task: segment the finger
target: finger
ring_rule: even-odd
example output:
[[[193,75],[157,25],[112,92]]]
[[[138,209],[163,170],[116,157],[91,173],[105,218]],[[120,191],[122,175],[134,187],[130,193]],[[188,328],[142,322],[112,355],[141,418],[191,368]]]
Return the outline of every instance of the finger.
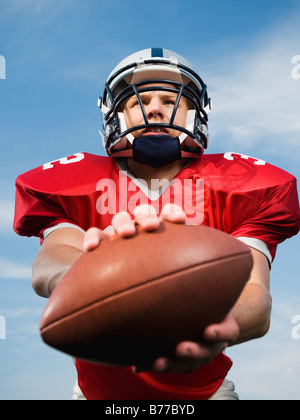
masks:
[[[153,366],[153,370],[157,372],[166,373],[189,373],[195,370],[204,365],[208,364],[220,353],[227,347],[227,343],[216,343],[207,345],[205,344],[200,344],[193,342],[182,342],[176,347],[175,352],[176,358],[172,359],[160,358],[156,360]]]
[[[129,237],[133,235],[136,231],[135,223],[134,222],[131,218],[130,214],[126,212],[121,212],[114,215],[114,216],[112,220],[112,225],[114,229],[120,236],[125,237]]]
[[[198,363],[201,359],[201,363],[206,364],[210,362],[215,356],[226,348],[227,343],[221,342],[211,344],[191,342],[182,342],[177,345],[175,352],[177,358],[182,359],[198,361]]]
[[[149,231],[153,231],[157,229],[160,225],[160,221],[157,215],[155,208],[153,206],[146,204],[142,204],[144,205],[137,206],[134,211],[135,221],[141,226],[143,230]]]
[[[157,358],[153,364],[152,369],[154,372],[161,373],[167,372],[168,368],[169,370],[169,366],[170,362],[169,359],[165,358]]]
[[[152,368],[154,372],[161,373],[189,373],[195,370],[204,364],[212,360],[200,359],[202,360],[196,359],[176,359],[158,358],[154,363]]]
[[[239,326],[235,320],[231,315],[228,315],[222,323],[211,325],[206,328],[203,333],[204,340],[208,342],[233,342],[237,341],[240,334]]]
[[[186,221],[186,215],[184,211],[179,205],[168,203],[163,208],[160,217],[163,220],[165,220],[176,223],[185,223]]]
[[[93,227],[93,228],[88,229],[84,237],[83,242],[83,246],[86,251],[90,251],[96,248],[100,243],[103,238],[107,236],[107,234],[101,230]]]
[[[151,365],[135,366],[133,366],[132,371],[133,369],[133,373],[137,374],[147,372],[152,370],[152,363]]]

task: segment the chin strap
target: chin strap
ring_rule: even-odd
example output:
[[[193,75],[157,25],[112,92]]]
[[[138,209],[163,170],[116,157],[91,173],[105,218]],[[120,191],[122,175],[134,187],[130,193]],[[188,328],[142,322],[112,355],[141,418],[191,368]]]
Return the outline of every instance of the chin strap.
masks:
[[[189,138],[187,134],[183,132],[178,136],[180,137],[173,138],[167,135],[150,135],[137,138],[136,139],[132,133],[128,133],[115,145],[119,148],[113,148],[109,151],[112,157],[133,157],[135,161],[156,167],[163,166],[182,158],[197,158],[202,155],[204,149]],[[193,132],[194,127],[195,111],[193,110],[187,110],[186,129]],[[124,114],[119,111],[118,116],[121,134],[127,132],[127,127]],[[133,147],[128,149],[128,142]],[[180,146],[185,142],[185,147]]]
[[[181,149],[179,137],[173,138],[167,135],[149,135],[147,136],[141,137],[134,139],[132,149],[114,150],[111,155],[113,157],[132,157],[137,162],[154,167],[159,167],[168,165],[182,158],[199,158],[203,151],[199,148],[200,153],[182,150]]]

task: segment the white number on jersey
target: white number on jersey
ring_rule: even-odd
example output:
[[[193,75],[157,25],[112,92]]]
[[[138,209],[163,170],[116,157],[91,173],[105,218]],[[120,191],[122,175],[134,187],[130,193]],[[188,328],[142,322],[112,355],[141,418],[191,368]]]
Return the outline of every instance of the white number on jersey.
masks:
[[[261,166],[266,165],[266,162],[260,159],[259,159],[249,156],[242,154],[230,152],[228,152],[224,154],[224,158],[228,160],[234,160],[234,156],[232,155],[238,155],[240,158],[248,160],[249,159],[254,159],[254,164],[257,165]]]
[[[76,154],[75,154],[71,157],[66,157],[53,161],[50,162],[43,165],[43,170],[45,170],[50,169],[54,167],[54,163],[58,162],[60,164],[65,165],[75,163],[80,161],[84,159],[84,153],[78,153]]]

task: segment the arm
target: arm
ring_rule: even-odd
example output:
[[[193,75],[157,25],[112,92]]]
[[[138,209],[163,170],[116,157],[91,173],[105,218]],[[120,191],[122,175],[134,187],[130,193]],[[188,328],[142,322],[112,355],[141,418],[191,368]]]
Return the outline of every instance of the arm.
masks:
[[[238,340],[232,343],[233,345],[253,339],[261,337],[267,333],[270,325],[270,317],[272,304],[272,300],[270,292],[270,276],[269,265],[266,257],[257,250],[251,249],[254,263],[251,276],[234,308],[231,313],[239,326],[240,332]]]
[[[33,263],[32,278],[32,284],[35,291],[40,296],[48,298],[51,294],[55,287],[67,271],[84,252],[83,243],[84,234],[77,229],[67,228],[63,228],[54,231],[45,239]]]
[[[38,295],[48,298],[51,294],[64,275],[71,267],[85,252],[98,246],[101,239],[115,232],[114,230],[108,233],[95,228],[89,229],[89,234],[85,235],[80,231],[74,228],[62,228],[54,231],[46,237],[33,263],[32,276],[32,284],[35,291]]]
[[[136,367],[137,372],[152,369],[158,372],[171,372],[184,373],[192,371],[203,365],[208,363],[228,346],[259,337],[266,333],[268,328],[271,303],[269,291],[269,269],[267,260],[263,254],[253,250],[254,264],[250,280],[232,311],[222,323],[209,326],[204,332],[205,341],[201,343],[187,342],[179,343],[176,349],[176,359],[158,358],[151,367]],[[90,229],[85,236],[77,230],[69,228],[52,232],[45,240],[34,262],[33,271],[33,286],[37,293],[43,296],[48,297],[66,272],[83,253],[98,246],[102,238],[108,234],[96,228]],[[120,213],[114,216],[112,222],[113,228],[110,234],[117,233],[125,237],[134,235],[136,222],[145,230],[152,231],[158,227],[160,222],[156,215],[135,211],[135,221],[131,220],[130,215],[126,213]],[[174,222],[184,223],[185,217],[183,213],[165,213],[160,217]]]
[[[232,346],[243,342],[261,337],[268,332],[270,321],[270,316],[272,299],[269,290],[269,285],[270,279],[268,262],[266,257],[258,251],[251,249],[254,263],[250,278],[237,302],[231,312],[222,323],[209,326],[204,330],[204,337],[205,341],[200,343],[188,342],[183,342],[178,345],[176,349],[176,353],[177,359],[172,360],[163,358],[157,359],[152,367],[155,371],[162,372],[167,372],[186,373],[194,370],[203,365],[208,363],[228,346]],[[138,371],[143,371],[143,368],[138,368]]]
[[[107,232],[102,231],[96,228],[91,228],[86,235],[76,229],[68,228],[62,228],[54,231],[46,237],[33,263],[32,280],[32,284],[35,291],[38,295],[48,298],[63,276],[84,252],[88,251],[98,246],[100,242],[104,237],[117,233],[124,237],[132,236],[136,230],[135,221],[145,230],[149,231],[154,230],[158,227],[160,222],[156,215],[155,210],[152,214],[146,213],[145,206],[140,206],[136,212],[134,222],[128,213],[119,213],[114,216],[112,220],[112,225],[113,229]],[[165,216],[169,221],[185,222],[185,216],[180,209],[178,213]]]
[[[179,343],[175,351],[177,358],[172,360],[163,358],[158,358],[152,366],[136,367],[136,372],[140,372],[151,369],[158,372],[174,372],[183,373],[192,371],[203,365],[208,363],[228,346],[237,344],[252,339],[260,337],[267,332],[269,324],[271,305],[271,299],[269,291],[269,267],[267,259],[262,253],[253,249],[252,251],[254,263],[250,278],[240,298],[227,318],[221,323],[207,327],[204,333],[205,341],[201,343],[187,342]],[[129,219],[129,215],[123,214],[119,214],[114,217],[114,226],[115,230],[124,235],[130,236],[135,232],[135,228]],[[136,220],[145,230],[155,230],[159,224],[158,217],[145,214],[139,214],[135,212]],[[100,239],[100,232],[96,230],[87,232],[86,238],[92,243],[90,249],[96,246]],[[171,221],[184,223],[184,216],[179,212],[175,214],[163,214],[161,218],[167,219]]]

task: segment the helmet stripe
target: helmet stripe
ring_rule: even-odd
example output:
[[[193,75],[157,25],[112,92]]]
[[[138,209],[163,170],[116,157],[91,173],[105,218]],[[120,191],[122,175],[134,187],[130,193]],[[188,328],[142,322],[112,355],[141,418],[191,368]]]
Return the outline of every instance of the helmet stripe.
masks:
[[[164,57],[163,53],[163,49],[161,48],[152,48],[151,51],[151,57]]]

